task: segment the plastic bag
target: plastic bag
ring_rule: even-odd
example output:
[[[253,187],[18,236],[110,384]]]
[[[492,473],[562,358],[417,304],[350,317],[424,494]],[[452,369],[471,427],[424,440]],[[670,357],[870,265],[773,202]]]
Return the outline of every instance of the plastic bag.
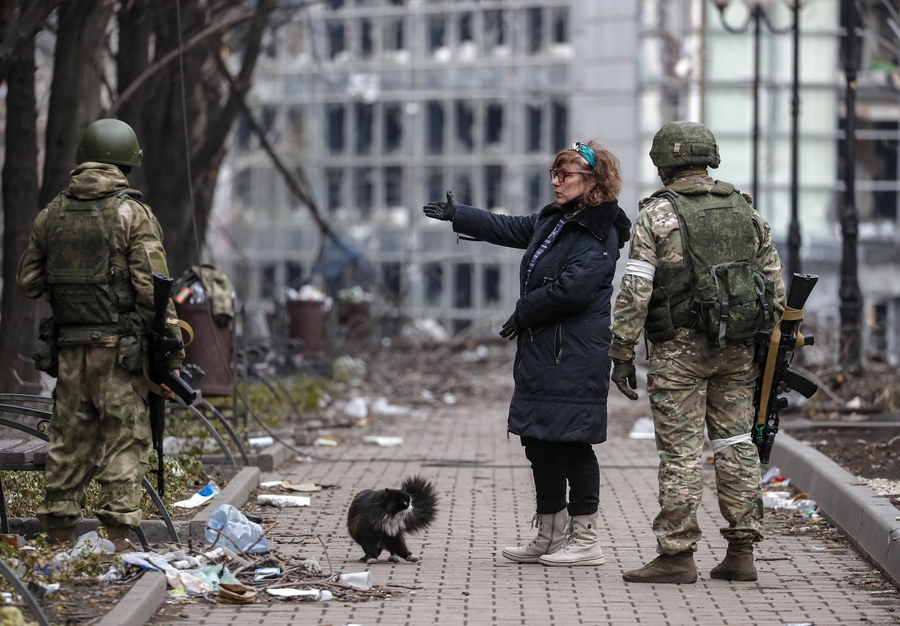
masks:
[[[222,504],[214,510],[207,519],[204,537],[212,546],[223,546],[235,548],[242,552],[248,552],[252,554],[263,554],[269,551],[267,538],[263,534],[263,529],[259,524],[250,521],[242,512],[232,505],[228,504]]]

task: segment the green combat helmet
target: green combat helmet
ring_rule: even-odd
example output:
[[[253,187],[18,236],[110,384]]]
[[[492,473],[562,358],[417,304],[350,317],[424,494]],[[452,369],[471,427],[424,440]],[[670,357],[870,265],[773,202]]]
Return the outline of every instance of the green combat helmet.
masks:
[[[684,121],[678,121],[665,124],[654,137],[649,155],[654,165],[658,168],[679,168],[692,165],[699,165],[717,168],[720,163],[719,149],[713,134],[705,125],[699,123]]]
[[[89,161],[113,164],[122,166],[137,167],[141,165],[142,153],[136,135],[131,127],[126,123],[116,119],[101,119],[92,123],[85,129],[76,151],[76,163],[80,164]]]

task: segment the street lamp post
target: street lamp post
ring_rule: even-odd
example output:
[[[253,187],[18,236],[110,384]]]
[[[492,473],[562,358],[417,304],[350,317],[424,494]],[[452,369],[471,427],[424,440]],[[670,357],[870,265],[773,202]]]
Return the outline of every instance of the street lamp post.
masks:
[[[764,24],[773,34],[792,33],[793,50],[792,69],[791,126],[791,164],[790,221],[788,237],[788,275],[792,277],[796,273],[801,273],[800,248],[802,244],[799,219],[799,10],[802,0],[785,0],[791,9],[792,19],[791,24],[785,28],[776,28],[770,20],[767,12],[772,0],[744,0],[750,11],[744,24],[738,27],[731,26],[725,19],[725,9],[731,0],[712,0],[717,8],[722,26],[729,32],[737,34],[746,33],[753,24],[754,50],[752,153],[752,197],[758,202],[759,133],[759,118],[760,54],[762,28]]]

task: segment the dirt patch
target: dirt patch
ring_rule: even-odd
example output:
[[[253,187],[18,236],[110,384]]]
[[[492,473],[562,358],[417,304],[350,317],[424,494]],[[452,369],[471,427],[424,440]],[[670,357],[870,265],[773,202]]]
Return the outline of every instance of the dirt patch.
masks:
[[[824,426],[808,429],[786,431],[794,438],[805,442],[830,458],[852,474],[863,478],[878,479],[900,480],[900,423],[896,428],[890,427],[868,428],[864,426],[852,427],[843,426],[839,428]]]

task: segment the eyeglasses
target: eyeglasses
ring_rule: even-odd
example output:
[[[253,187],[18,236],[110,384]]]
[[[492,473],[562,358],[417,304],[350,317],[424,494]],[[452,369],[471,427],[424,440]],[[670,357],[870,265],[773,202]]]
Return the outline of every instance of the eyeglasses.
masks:
[[[585,171],[572,171],[553,168],[549,170],[551,181],[554,181],[558,179],[560,183],[564,183],[569,176],[578,175],[583,175],[589,172]]]

